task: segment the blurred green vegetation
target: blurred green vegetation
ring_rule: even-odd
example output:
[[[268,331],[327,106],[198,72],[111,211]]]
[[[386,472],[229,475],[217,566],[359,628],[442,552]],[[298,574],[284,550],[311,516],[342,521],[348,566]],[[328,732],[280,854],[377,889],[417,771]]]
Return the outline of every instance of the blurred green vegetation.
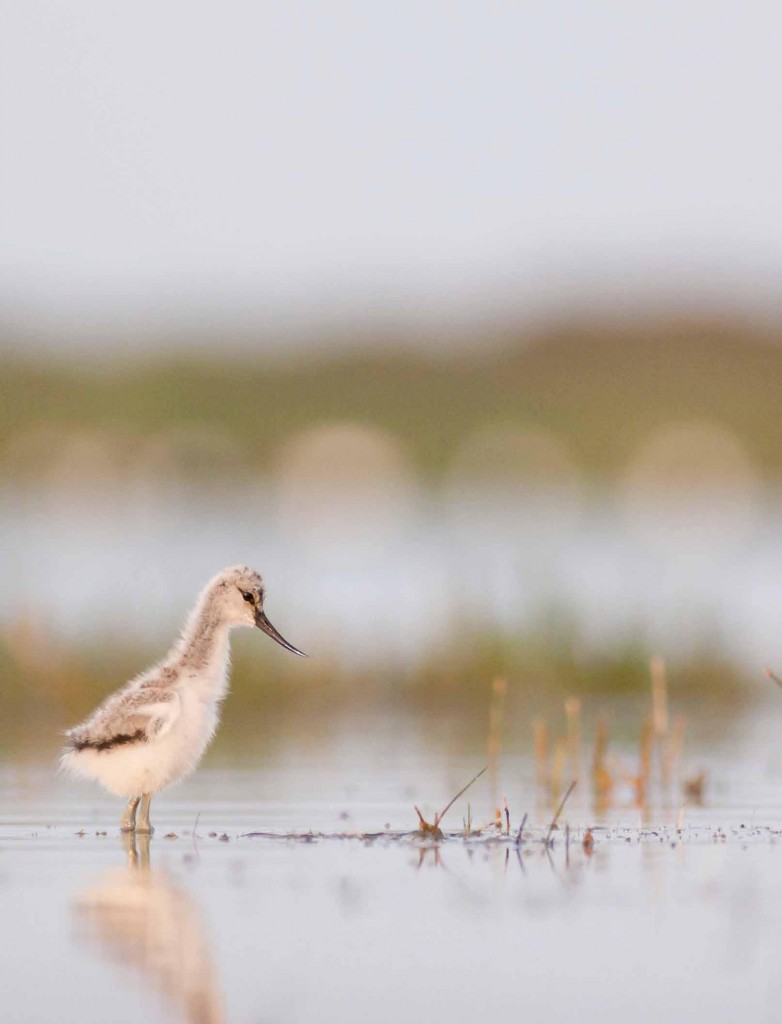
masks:
[[[216,337],[214,359],[189,355],[119,363],[104,358],[89,366],[6,358],[3,369],[0,462],[13,440],[36,426],[111,433],[133,443],[181,426],[214,433],[234,444],[237,464],[263,473],[292,432],[325,422],[349,420],[393,432],[421,472],[435,477],[447,468],[457,448],[481,426],[495,423],[545,429],[563,442],[581,470],[597,479],[622,472],[647,436],[674,420],[710,419],[732,430],[769,481],[782,474],[782,435],[773,421],[782,397],[782,326],[765,329],[735,321],[661,317],[655,320],[581,320],[533,333],[512,330],[477,333],[446,354],[427,357],[402,348],[359,346],[284,361],[237,355],[220,359],[221,343]],[[555,616],[520,635],[488,630],[454,637],[411,668],[350,668],[322,657],[309,663],[272,661],[239,642],[224,736],[254,735],[298,716],[316,723],[347,711],[409,710],[425,717],[447,715],[484,719],[492,678],[503,674],[509,682],[509,714],[572,694],[618,697],[647,691],[651,651],[642,637],[629,637],[608,653],[588,655],[580,647],[577,628],[563,616]],[[49,736],[81,719],[103,697],[156,658],[160,651],[123,648],[114,638],[107,648],[75,651],[42,647],[36,637],[13,636],[9,626],[0,640],[0,679],[4,693],[0,740],[4,747],[36,732],[16,727],[20,719]],[[719,643],[706,638],[671,669],[671,694],[740,703],[752,692]]]
[[[603,653],[584,653],[575,631],[562,618],[516,634],[487,631],[457,636],[433,650],[423,662],[407,668],[384,667],[382,663],[350,667],[324,656],[305,662],[264,653],[249,637],[234,637],[231,690],[216,743],[230,746],[294,729],[319,731],[343,717],[402,712],[436,727],[437,723],[483,735],[493,679],[500,675],[508,680],[508,719],[524,723],[532,714],[553,714],[567,696],[576,695],[614,707],[648,696],[650,649],[640,637],[628,638],[622,645]],[[54,747],[62,730],[82,719],[110,693],[156,660],[161,650],[124,647],[119,643],[77,650],[51,645],[31,647],[26,636],[12,636],[7,629],[0,643],[0,678],[3,713],[0,723],[0,749],[15,750],[21,743],[33,750],[42,745]],[[719,702],[721,714],[742,707],[771,685],[759,677],[754,688],[705,638],[702,645],[669,664],[669,688],[672,699],[691,704]]]
[[[279,446],[293,431],[326,421],[349,420],[393,431],[422,472],[436,474],[446,466],[456,447],[478,427],[494,422],[544,428],[560,438],[584,473],[609,476],[622,469],[636,448],[656,428],[677,419],[706,418],[719,421],[734,432],[763,472],[772,477],[782,473],[782,434],[772,426],[782,393],[782,326],[762,328],[737,321],[661,317],[655,320],[581,320],[531,333],[511,330],[477,333],[446,354],[428,357],[373,344],[310,354],[289,361],[236,355],[223,359],[223,339],[214,338],[215,358],[160,355],[155,361],[114,363],[104,357],[87,366],[6,359],[3,366],[0,454],[13,437],[38,424],[113,432],[133,441],[179,425],[214,432],[235,442],[237,460],[260,470],[268,468]]]

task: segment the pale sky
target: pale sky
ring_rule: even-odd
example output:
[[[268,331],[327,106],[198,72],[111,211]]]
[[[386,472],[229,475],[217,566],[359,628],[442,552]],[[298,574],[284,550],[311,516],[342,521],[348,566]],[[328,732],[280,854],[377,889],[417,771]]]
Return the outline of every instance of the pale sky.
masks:
[[[648,290],[698,305],[715,300],[778,311],[782,268],[782,14],[777,3],[662,0],[647,3],[491,2],[300,3],[77,0],[6,0],[0,7],[0,322],[64,344],[121,342],[123,331],[178,328],[210,319],[294,327],[326,321],[450,322],[508,306],[534,316],[576,301],[629,301]]]

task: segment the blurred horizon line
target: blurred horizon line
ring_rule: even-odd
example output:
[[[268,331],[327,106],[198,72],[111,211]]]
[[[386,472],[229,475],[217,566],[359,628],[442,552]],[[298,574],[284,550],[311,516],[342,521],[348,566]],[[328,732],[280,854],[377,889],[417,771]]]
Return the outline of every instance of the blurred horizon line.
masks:
[[[540,258],[532,268],[528,257],[500,260],[489,270],[485,265],[471,273],[444,267],[416,278],[413,267],[381,274],[376,266],[359,278],[322,274],[307,284],[299,277],[286,283],[271,275],[172,275],[168,278],[112,280],[32,284],[5,274],[0,278],[0,353],[6,356],[20,350],[30,355],[87,357],[113,352],[121,359],[160,353],[161,346],[172,354],[194,353],[214,343],[216,334],[222,334],[220,356],[241,356],[254,349],[265,355],[305,354],[330,347],[348,349],[357,344],[449,355],[475,346],[475,331],[484,332],[483,344],[500,343],[582,321],[643,322],[690,319],[700,322],[748,323],[758,331],[782,325],[782,299],[779,286],[781,271],[767,253],[726,254],[718,245],[707,257],[702,251],[667,253],[648,248],[605,250],[580,245],[564,259]]]
[[[594,341],[594,331],[658,334],[663,343],[667,332],[691,328],[699,333],[714,331],[715,341],[729,332],[737,343],[782,345],[782,309],[750,307],[728,300],[716,304],[648,296],[626,297],[624,303],[568,303],[557,310],[525,309],[510,303],[494,309],[441,317],[387,316],[378,311],[361,311],[356,315],[343,315],[337,310],[310,310],[310,316],[287,317],[257,308],[240,311],[213,307],[210,313],[167,321],[140,317],[131,323],[118,313],[116,319],[72,322],[55,330],[53,325],[0,311],[0,356],[8,363],[37,363],[44,360],[86,369],[98,357],[102,366],[165,363],[182,359],[248,361],[267,358],[271,365],[314,358],[323,364],[359,353],[368,358],[391,358],[445,361],[508,355],[513,351],[573,332],[583,334],[585,342]]]

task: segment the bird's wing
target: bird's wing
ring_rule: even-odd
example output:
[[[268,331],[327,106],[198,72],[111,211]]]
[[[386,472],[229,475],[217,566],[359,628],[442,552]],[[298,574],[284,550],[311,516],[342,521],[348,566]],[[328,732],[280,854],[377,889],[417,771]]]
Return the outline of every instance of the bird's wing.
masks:
[[[117,724],[125,731],[125,727],[141,730],[145,733],[145,739],[150,740],[160,738],[166,734],[180,715],[181,707],[181,702],[177,692],[166,690],[159,694],[149,694],[150,700],[136,705],[128,709],[129,713]]]
[[[67,733],[68,739],[77,750],[86,748],[105,750],[128,743],[139,742],[148,742],[162,737],[169,731],[181,713],[181,702],[177,692],[168,688],[155,688],[146,687],[120,693],[103,704],[88,721]]]

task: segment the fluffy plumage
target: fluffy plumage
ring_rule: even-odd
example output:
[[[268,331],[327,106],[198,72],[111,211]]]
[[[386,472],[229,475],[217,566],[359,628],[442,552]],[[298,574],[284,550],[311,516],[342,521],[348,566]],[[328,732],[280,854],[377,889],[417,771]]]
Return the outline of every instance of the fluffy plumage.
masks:
[[[67,745],[61,757],[61,767],[77,776],[97,779],[109,792],[133,798],[148,796],[189,774],[198,764],[218,725],[220,703],[227,693],[229,668],[229,632],[235,626],[257,626],[290,651],[301,654],[278,634],[263,612],[264,588],[260,574],[245,565],[222,570],[202,591],[179,639],[163,659],[107,698],[84,722],[66,733]]]

